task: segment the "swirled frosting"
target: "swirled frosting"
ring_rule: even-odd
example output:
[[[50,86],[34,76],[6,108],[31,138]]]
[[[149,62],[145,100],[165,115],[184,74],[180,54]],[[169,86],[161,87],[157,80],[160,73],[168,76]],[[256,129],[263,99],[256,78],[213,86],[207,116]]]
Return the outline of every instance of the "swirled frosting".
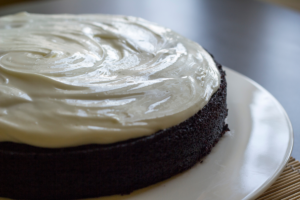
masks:
[[[0,141],[10,141],[44,147],[56,148],[95,143],[107,144],[152,134],[159,130],[176,125],[190,117],[206,105],[213,93],[220,87],[220,76],[212,57],[199,45],[168,29],[142,19],[134,17],[99,15],[42,15],[23,13],[0,18]]]

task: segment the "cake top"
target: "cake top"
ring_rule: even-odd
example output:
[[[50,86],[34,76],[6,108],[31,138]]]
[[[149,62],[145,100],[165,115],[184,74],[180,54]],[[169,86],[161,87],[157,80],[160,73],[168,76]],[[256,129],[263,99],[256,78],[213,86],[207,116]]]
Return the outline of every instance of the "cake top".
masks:
[[[20,13],[0,18],[0,141],[9,141],[28,144],[36,146],[56,148],[96,143],[105,144],[153,134],[159,130],[173,126],[186,120],[206,105],[214,92],[220,87],[220,76],[217,68],[211,56],[198,44],[168,29],[142,19],[133,17],[102,15],[45,15]]]

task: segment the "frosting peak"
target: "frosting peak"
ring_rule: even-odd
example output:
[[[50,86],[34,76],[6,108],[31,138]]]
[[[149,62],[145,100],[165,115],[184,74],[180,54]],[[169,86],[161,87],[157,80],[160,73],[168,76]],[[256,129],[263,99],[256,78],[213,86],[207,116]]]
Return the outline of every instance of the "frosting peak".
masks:
[[[174,126],[190,117],[206,105],[212,95],[218,88],[220,84],[220,76],[213,60],[207,52],[198,44],[185,38],[170,30],[139,18],[132,17],[101,15],[42,15],[23,13],[0,18],[0,141],[8,141],[19,142],[37,146],[54,148],[96,143],[111,143],[152,134],[159,130]]]

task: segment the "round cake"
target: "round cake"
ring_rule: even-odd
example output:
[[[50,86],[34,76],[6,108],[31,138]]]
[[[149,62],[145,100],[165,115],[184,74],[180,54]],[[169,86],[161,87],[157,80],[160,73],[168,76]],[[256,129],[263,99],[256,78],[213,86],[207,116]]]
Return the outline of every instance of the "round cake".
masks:
[[[19,199],[77,199],[128,193],[166,179],[190,168],[208,154],[219,139],[228,129],[225,119],[227,115],[225,71],[200,45],[168,29],[142,19],[133,17],[102,15],[43,15],[20,13],[0,18],[0,163],[0,197]]]

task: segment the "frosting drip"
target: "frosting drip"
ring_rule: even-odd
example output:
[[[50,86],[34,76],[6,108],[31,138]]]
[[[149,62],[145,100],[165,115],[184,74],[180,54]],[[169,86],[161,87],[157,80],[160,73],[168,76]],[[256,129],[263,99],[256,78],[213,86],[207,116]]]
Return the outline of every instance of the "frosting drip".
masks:
[[[206,105],[213,93],[220,87],[220,76],[213,60],[205,50],[197,44],[168,29],[139,18],[132,17],[101,15],[42,15],[21,13],[0,18],[0,141],[10,141],[51,148],[64,147],[95,143],[106,144],[152,134],[159,130],[176,125],[190,117]]]

